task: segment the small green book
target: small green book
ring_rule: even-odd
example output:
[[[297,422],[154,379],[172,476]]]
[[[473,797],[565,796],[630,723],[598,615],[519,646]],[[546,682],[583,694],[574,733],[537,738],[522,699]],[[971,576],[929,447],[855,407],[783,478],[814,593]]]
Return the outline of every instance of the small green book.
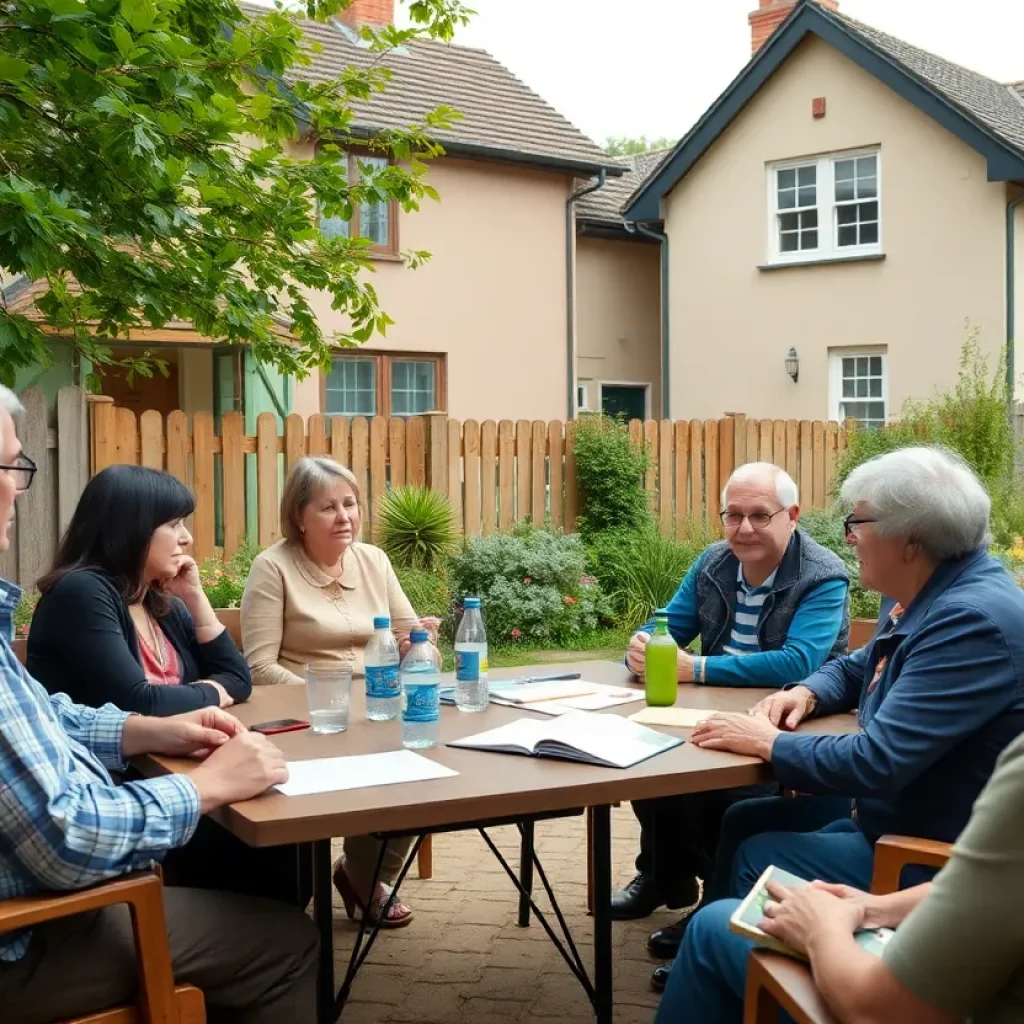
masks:
[[[809,882],[775,866],[771,866],[764,871],[751,891],[744,899],[731,917],[729,924],[730,929],[764,947],[803,960],[808,959],[803,955],[760,929],[759,925],[764,918],[764,906],[771,898],[767,889],[768,882],[776,882],[788,888],[805,887]],[[854,938],[858,945],[875,955],[881,956],[883,949],[894,933],[890,928],[864,929],[855,933]]]

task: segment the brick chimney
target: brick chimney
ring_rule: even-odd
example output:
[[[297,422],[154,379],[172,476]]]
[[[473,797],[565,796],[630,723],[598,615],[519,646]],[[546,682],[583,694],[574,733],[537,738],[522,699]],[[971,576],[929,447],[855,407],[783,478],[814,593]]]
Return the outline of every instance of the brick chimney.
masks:
[[[346,24],[353,28],[357,29],[365,25],[376,27],[394,24],[394,0],[353,0],[347,8],[339,12],[338,17]]]
[[[788,16],[799,0],[759,0],[759,9],[749,14],[748,20],[751,27],[752,41],[752,54],[756,54]],[[839,0],[813,0],[834,11],[839,9]]]

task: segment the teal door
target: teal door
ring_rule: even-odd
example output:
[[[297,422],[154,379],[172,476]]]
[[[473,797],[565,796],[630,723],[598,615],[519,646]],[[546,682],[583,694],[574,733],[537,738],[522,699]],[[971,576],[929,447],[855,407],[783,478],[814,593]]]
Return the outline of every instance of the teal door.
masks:
[[[644,420],[646,416],[647,385],[601,385],[601,401],[602,411],[609,416],[623,417],[627,420]]]

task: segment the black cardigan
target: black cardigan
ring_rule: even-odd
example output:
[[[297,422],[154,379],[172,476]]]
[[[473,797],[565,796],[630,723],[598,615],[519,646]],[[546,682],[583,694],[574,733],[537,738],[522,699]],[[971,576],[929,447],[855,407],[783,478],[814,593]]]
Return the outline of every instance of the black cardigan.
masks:
[[[194,621],[182,602],[174,597],[170,612],[158,621],[177,653],[182,671],[181,685],[154,685],[149,683],[141,664],[137,633],[127,605],[110,579],[99,571],[84,569],[68,574],[39,600],[29,631],[27,669],[51,693],[65,692],[75,702],[95,708],[109,702],[126,711],[162,717],[219,704],[219,692],[208,683],[196,683],[197,678],[219,682],[237,703],[249,699],[252,684],[247,664],[226,630],[205,645],[196,642]]]

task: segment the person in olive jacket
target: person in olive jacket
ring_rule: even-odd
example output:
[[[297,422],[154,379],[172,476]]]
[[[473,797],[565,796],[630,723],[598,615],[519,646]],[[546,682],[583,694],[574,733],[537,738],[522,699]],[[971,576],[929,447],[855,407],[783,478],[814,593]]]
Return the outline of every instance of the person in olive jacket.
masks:
[[[172,715],[207,706],[229,707],[249,699],[252,683],[246,662],[214,612],[202,588],[195,559],[186,552],[192,541],[183,519],[194,511],[194,498],[186,486],[169,474],[133,465],[115,465],[100,472],[86,486],[59,549],[52,570],[39,582],[40,598],[29,632],[27,668],[52,693],[65,692],[74,702],[98,708],[108,702],[126,711],[155,716]]]

